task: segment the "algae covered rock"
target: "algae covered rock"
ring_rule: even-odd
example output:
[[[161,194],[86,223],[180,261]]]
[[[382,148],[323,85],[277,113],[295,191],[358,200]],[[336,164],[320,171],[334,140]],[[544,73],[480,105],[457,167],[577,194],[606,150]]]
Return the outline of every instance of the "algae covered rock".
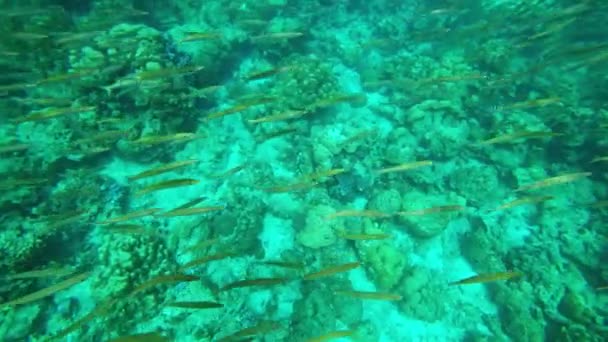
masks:
[[[472,224],[473,228],[468,233],[464,235],[461,241],[461,251],[466,260],[477,270],[481,272],[487,271],[504,269],[505,267],[501,257],[504,249],[502,240],[487,233],[489,227],[480,219],[473,219]]]
[[[430,154],[434,156],[445,157],[456,157],[464,146],[468,143],[473,130],[477,125],[470,120],[466,120],[467,116],[465,112],[457,102],[449,101],[427,100],[412,107],[406,114],[409,122],[410,131],[416,136],[418,141],[417,145],[424,148]]]
[[[336,229],[341,227],[342,220],[338,219],[328,220],[324,218],[336,211],[332,207],[325,205],[319,205],[309,210],[306,216],[305,224],[302,230],[298,232],[297,239],[299,243],[306,247],[316,249],[329,246],[336,242]]]
[[[310,332],[325,331],[332,331],[337,319],[335,310],[329,304],[334,296],[329,296],[327,291],[316,289],[304,294],[306,300],[297,301],[294,308],[294,316],[292,319],[292,337],[297,341],[309,339],[314,333]]]
[[[111,298],[116,298],[130,293],[137,285],[141,284],[155,276],[174,272],[176,264],[163,240],[155,236],[125,237],[119,240],[112,234],[104,234],[99,249],[99,271],[92,275],[92,286],[97,290],[93,292],[98,302],[102,302]],[[136,300],[116,304],[117,308],[107,319],[115,324],[114,330],[123,333],[130,330],[132,326],[151,317],[155,314],[159,304],[164,300],[164,288],[160,286],[146,291],[139,295]]]
[[[590,324],[594,323],[596,315],[591,308],[587,305],[582,297],[571,289],[567,288],[558,306],[558,309],[561,314],[575,322],[583,324]]]
[[[545,341],[545,334],[542,320],[538,320],[532,316],[531,304],[533,306],[534,296],[530,289],[523,286],[515,290],[511,286],[496,286],[492,295],[494,300],[497,304],[500,314],[502,329],[513,341],[531,342],[536,341]]]
[[[386,144],[386,148],[383,152],[383,157],[388,163],[397,165],[410,160],[415,160],[417,152],[415,146],[417,146],[415,137],[406,129],[402,127],[398,127],[389,133],[388,139],[392,143]]]
[[[407,252],[399,249],[393,244],[385,241],[376,241],[358,245],[359,254],[363,263],[372,274],[371,278],[380,289],[389,290],[398,284],[408,266]]]
[[[515,342],[528,342],[545,341],[545,337],[543,324],[533,318],[525,307],[521,306],[509,306],[502,310],[501,313],[503,325],[503,329],[508,336]]]
[[[313,150],[313,158],[316,164],[320,166],[321,168],[326,169],[331,169],[333,166],[332,162],[333,156],[332,152],[326,147],[323,145],[317,145]]]
[[[420,268],[416,268],[406,273],[395,291],[408,300],[399,301],[399,308],[408,315],[422,320],[431,322],[441,320],[446,314],[448,309],[445,303],[439,294],[440,288],[433,286],[433,274],[428,270]]]
[[[370,203],[370,208],[385,213],[393,213],[399,211],[401,207],[402,198],[398,190],[392,189],[383,190],[375,194]]]
[[[304,58],[302,57],[294,58],[288,63],[295,66],[288,71],[279,75],[271,92],[282,99],[281,106],[276,108],[277,111],[283,111],[291,109],[299,109],[306,108],[320,99],[326,99],[337,93],[337,80],[331,70],[330,65],[313,56]]]
[[[484,164],[477,162],[470,162],[457,168],[450,180],[450,184],[455,191],[460,195],[464,197],[474,205],[478,206],[490,202],[494,202],[504,196],[504,191],[500,191],[501,187],[499,183],[498,175],[496,170],[493,166]]]
[[[560,327],[556,335],[556,342],[564,342],[583,341],[587,341],[598,342],[606,340],[606,336],[598,336],[593,332],[588,329],[588,327],[582,324],[568,324]]]
[[[40,304],[29,305],[19,309],[20,310],[6,310],[4,313],[0,314],[0,335],[3,341],[24,341],[28,340],[28,334],[31,338],[31,332],[35,323],[42,311],[42,308]]]

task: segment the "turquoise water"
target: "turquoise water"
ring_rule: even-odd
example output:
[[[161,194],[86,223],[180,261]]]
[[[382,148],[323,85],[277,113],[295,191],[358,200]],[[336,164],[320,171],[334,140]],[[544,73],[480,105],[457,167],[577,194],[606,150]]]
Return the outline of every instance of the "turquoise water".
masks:
[[[0,1],[0,341],[382,341],[608,341],[606,249],[608,192],[604,169],[608,160],[608,107],[608,42],[605,29],[608,7],[603,1],[520,1],[510,0],[398,1],[222,0],[200,1]]]

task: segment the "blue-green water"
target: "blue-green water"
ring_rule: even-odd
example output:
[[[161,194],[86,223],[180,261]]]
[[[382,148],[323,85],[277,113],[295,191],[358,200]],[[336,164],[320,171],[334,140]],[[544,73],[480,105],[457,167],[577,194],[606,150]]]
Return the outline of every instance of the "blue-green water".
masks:
[[[605,29],[608,7],[604,1],[520,1],[510,0],[396,1],[250,0],[174,1],[99,0],[95,1],[0,1],[0,341],[398,341],[608,341],[606,248],[608,133],[608,42]]]

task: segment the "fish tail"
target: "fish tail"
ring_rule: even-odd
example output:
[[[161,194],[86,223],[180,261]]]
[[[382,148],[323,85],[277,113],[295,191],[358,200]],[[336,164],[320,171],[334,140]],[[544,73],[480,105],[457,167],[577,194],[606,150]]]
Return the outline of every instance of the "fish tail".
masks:
[[[103,89],[107,94],[109,96],[113,95],[112,94],[112,88],[109,86],[100,86],[99,88]]]

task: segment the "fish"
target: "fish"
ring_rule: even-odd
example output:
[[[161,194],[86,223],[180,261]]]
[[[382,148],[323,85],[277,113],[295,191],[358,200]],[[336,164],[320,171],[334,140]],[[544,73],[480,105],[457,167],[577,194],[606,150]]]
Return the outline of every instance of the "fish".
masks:
[[[45,15],[49,15],[56,11],[62,13],[65,11],[63,7],[56,5],[52,6],[44,7],[24,7],[18,8],[4,9],[0,10],[0,16],[4,16],[13,18],[16,17],[29,17]]]
[[[159,285],[163,285],[177,283],[187,282],[191,282],[200,280],[200,276],[191,275],[187,274],[181,274],[179,273],[175,274],[162,275],[156,276],[146,281],[139,285],[132,291],[131,296],[141,292]]]
[[[193,206],[198,204],[207,199],[206,197],[203,196],[196,198],[185,203],[171,210],[177,210],[189,208]]]
[[[70,267],[50,267],[43,269],[39,270],[35,270],[6,275],[4,278],[7,280],[28,279],[44,278],[51,277],[63,277],[74,273],[74,269]]]
[[[338,331],[334,331],[324,334],[320,336],[305,340],[307,341],[305,342],[323,342],[341,338],[354,336],[355,332],[356,331],[350,330],[340,330]]]
[[[209,176],[207,177],[214,179],[219,179],[228,177],[237,173],[244,169],[247,165],[247,163],[243,163],[243,164],[233,167],[221,173]]]
[[[579,45],[565,49],[561,50],[561,44],[559,51],[550,51],[545,55],[544,60],[553,60],[567,58],[567,59],[582,60],[593,56],[602,55],[608,52],[608,43],[600,43],[602,44],[584,45]]]
[[[429,160],[425,160],[421,161],[418,161],[401,164],[393,167],[389,167],[376,170],[375,173],[379,175],[387,173],[407,171],[427,166],[432,166],[433,162]]]
[[[250,105],[238,105],[219,111],[208,114],[205,118],[205,120],[210,120],[218,118],[232,114],[235,114],[245,110],[251,107]]]
[[[0,308],[4,308],[4,307],[21,305],[30,303],[38,300],[52,295],[58,292],[73,286],[86,280],[89,276],[91,272],[84,272],[71,277],[67,279],[55,284],[51,286],[10,301],[2,303],[0,303]]]
[[[46,342],[57,341],[64,341],[64,337],[77,330],[81,327],[85,325],[89,322],[95,319],[96,317],[106,313],[112,307],[118,302],[118,298],[114,298],[97,305],[92,311],[85,315],[57,333],[49,338]]]
[[[133,78],[138,81],[146,81],[160,79],[168,77],[181,76],[198,72],[204,69],[204,66],[185,66],[183,67],[167,68],[163,69],[149,70],[142,71],[134,74]]]
[[[310,109],[313,110],[319,108],[323,108],[347,102],[352,103],[359,106],[365,104],[368,98],[363,94],[356,93],[358,94],[341,94],[319,100],[310,105]]]
[[[608,200],[603,200],[601,201],[597,201],[588,206],[591,208],[596,209],[600,209],[608,207]]]
[[[457,13],[462,12],[462,10],[454,7],[447,7],[443,8],[437,8],[429,11],[428,14],[429,15],[453,15]]]
[[[261,35],[255,36],[253,36],[249,39],[253,42],[268,42],[278,40],[286,40],[300,37],[304,35],[303,33],[299,32],[272,32],[274,33],[269,33]]]
[[[550,177],[533,183],[526,185],[520,187],[515,190],[516,192],[532,190],[563,184],[572,182],[592,175],[592,172],[580,172],[576,173],[571,173],[553,177]]]
[[[278,96],[269,95],[264,93],[260,94],[250,94],[242,97],[237,100],[238,105],[250,106],[254,106],[266,104],[274,102],[280,99]]]
[[[97,37],[102,35],[105,32],[101,31],[89,31],[87,32],[67,32],[55,34],[57,36],[54,40],[54,43],[60,45],[65,46],[69,46],[75,43],[78,44],[83,44],[93,40]]]
[[[285,268],[295,269],[299,270],[304,269],[305,265],[304,263],[294,261],[268,260],[267,261],[263,261],[260,263],[271,266],[275,266]]]
[[[103,86],[98,87],[105,91],[107,96],[111,96],[115,90],[120,89],[125,89],[127,90],[135,88],[152,89],[157,88],[164,85],[156,80],[147,80],[143,81],[129,77],[120,79],[109,85]]]
[[[254,28],[259,27],[267,26],[268,25],[268,21],[260,19],[244,19],[242,20],[237,21],[237,22],[238,25],[254,27]]]
[[[100,22],[97,24],[102,24],[107,22],[103,19],[110,18],[114,21],[125,16],[145,16],[149,15],[149,12],[133,8],[132,6],[116,7],[110,6],[96,9],[96,14],[101,17]],[[123,29],[114,34],[120,34],[126,31],[131,33],[131,29]]]
[[[208,86],[198,89],[191,88],[189,94],[184,94],[180,97],[183,99],[203,98],[207,98],[208,97],[215,92],[219,90],[224,86],[222,85],[210,85],[212,86]]]
[[[342,148],[351,144],[355,142],[367,139],[373,135],[377,135],[378,131],[375,129],[372,129],[368,130],[364,130],[357,133],[352,136],[347,138],[341,142],[340,142],[339,146]]]
[[[310,182],[304,181],[306,182],[301,182],[284,185],[280,185],[263,188],[259,188],[263,191],[271,193],[281,193],[299,191],[307,190],[317,185],[317,182]]]
[[[208,255],[204,257],[192,260],[188,262],[181,266],[178,270],[180,271],[184,271],[194,267],[199,266],[208,262],[213,261],[220,260],[231,257],[234,257],[239,256],[235,253],[231,252],[222,252],[220,253],[215,254],[211,255]]]
[[[482,141],[478,144],[483,145],[511,143],[517,140],[533,139],[555,137],[562,136],[564,135],[560,133],[556,133],[548,131],[518,131],[511,133],[502,135]]]
[[[153,234],[155,232],[141,225],[133,224],[113,224],[115,225],[105,226],[103,230],[111,233],[124,234],[144,235],[149,234]]]
[[[60,221],[62,221],[65,219],[69,219],[73,217],[77,217],[85,213],[82,211],[78,211],[74,210],[76,211],[69,211],[61,213],[55,214],[46,215],[46,216],[40,218],[41,221],[44,221],[48,223],[52,223]]]
[[[110,146],[92,146],[88,148],[85,148],[81,146],[76,146],[77,150],[73,151],[73,155],[77,155],[81,156],[78,158],[86,157],[84,156],[89,157],[110,151],[113,148]],[[83,148],[79,150],[78,149],[78,148]]]
[[[401,79],[393,79],[371,80],[362,85],[367,88],[372,87],[370,88],[389,87],[397,87],[401,89],[409,88],[415,86],[414,80],[406,78]]]
[[[84,107],[75,107],[57,108],[40,111],[33,112],[25,116],[15,119],[14,122],[18,124],[25,122],[37,121],[46,120],[62,116],[71,114],[75,114],[87,112],[92,112],[96,110],[96,106],[86,106]]]
[[[371,49],[390,49],[394,47],[397,40],[385,38],[387,39],[379,38],[373,38],[375,39],[370,39],[363,42],[360,45],[361,48],[366,50]]]
[[[269,122],[280,121],[295,119],[299,118],[309,113],[308,111],[302,110],[289,110],[287,111],[255,119],[251,119],[247,120],[249,123],[253,124]]]
[[[48,179],[38,178],[25,178],[21,179],[12,179],[0,180],[0,190],[12,189],[20,187],[33,187],[39,185],[43,185],[48,183]]]
[[[31,106],[42,106],[46,107],[61,106],[67,106],[71,104],[73,100],[66,98],[56,98],[52,97],[42,98],[36,98],[32,97],[24,98],[14,97],[10,99],[23,104]]]
[[[191,246],[184,250],[185,253],[187,253],[206,248],[211,246],[218,242],[220,240],[217,238],[212,238],[214,239],[210,239],[204,240],[192,246]]]
[[[223,304],[215,302],[203,301],[186,301],[182,302],[172,302],[168,304],[165,306],[172,307],[191,309],[204,309],[223,308],[224,306]]]
[[[284,67],[273,68],[255,72],[247,75],[244,78],[245,81],[249,81],[258,80],[270,77],[280,73],[288,71],[292,69],[293,67],[288,66],[284,66]]]
[[[184,142],[200,138],[202,137],[198,135],[193,133],[180,132],[182,133],[176,133],[168,135],[154,135],[144,136],[138,139],[130,142],[130,143],[141,145],[147,145],[151,146],[165,143],[169,143]]]
[[[261,141],[266,141],[292,133],[297,132],[299,128],[295,127],[287,127],[282,129],[281,129],[267,133],[266,133],[259,137],[258,141],[263,142]]]
[[[345,173],[347,170],[343,168],[334,168],[336,169],[323,170],[319,171],[310,174],[306,174],[300,178],[304,181],[318,181],[319,179],[331,177]]]
[[[306,274],[303,277],[304,280],[313,280],[325,277],[332,276],[338,273],[347,272],[354,269],[358,268],[361,264],[360,262],[352,262],[350,263],[343,264],[327,267],[322,269],[316,272]]]
[[[428,208],[417,210],[405,211],[397,212],[397,215],[404,216],[422,216],[426,215],[439,213],[456,211],[460,211],[465,209],[465,207],[458,205],[443,205],[445,206],[440,206]]]
[[[96,121],[97,124],[100,125],[106,125],[120,124],[125,122],[125,118],[109,117],[107,118],[102,118]]]
[[[187,178],[180,179],[173,179],[159,182],[151,184],[140,189],[134,193],[134,196],[138,197],[143,195],[162,190],[172,189],[180,187],[190,186],[195,185],[200,183],[200,181],[195,179]]]
[[[388,217],[391,215],[375,210],[343,210],[325,216],[324,219],[329,220],[334,219],[340,217]]]
[[[178,45],[179,44],[190,42],[196,42],[206,40],[212,40],[221,38],[222,36],[221,34],[212,32],[186,32],[186,34],[183,38],[178,41]]]
[[[388,301],[398,301],[402,299],[402,296],[397,294],[369,291],[357,291],[350,290],[346,291],[335,291],[336,294],[340,295],[347,296],[359,299],[373,300]]]
[[[117,337],[108,341],[109,342],[168,342],[172,340],[167,337],[162,335],[158,332],[150,332],[146,333],[135,334],[126,336]]]
[[[71,72],[53,75],[50,76],[44,79],[41,79],[33,83],[37,86],[54,83],[60,83],[93,75],[97,70],[95,69],[87,69],[85,70],[73,71]]]
[[[118,223],[135,219],[147,216],[150,216],[157,212],[161,210],[160,208],[150,208],[146,209],[142,209],[131,212],[121,216],[116,217],[103,221],[96,223],[102,225]]]
[[[37,85],[30,83],[16,83],[18,84],[0,85],[0,92],[5,93],[3,92],[26,90],[26,89],[35,87]]]
[[[208,213],[214,211],[218,211],[226,209],[224,206],[211,206],[209,207],[198,207],[192,208],[174,209],[163,213],[155,214],[156,217],[170,217],[187,216],[198,215]]]
[[[377,240],[381,240],[388,239],[392,236],[391,235],[382,233],[376,234],[356,234],[342,233],[338,233],[338,236],[344,239],[349,240],[358,241]]]
[[[574,18],[568,18],[567,20],[549,25],[545,30],[535,34],[526,37],[526,41],[519,45],[528,46],[532,42],[537,40],[541,40],[554,34],[560,31],[564,28],[569,25],[577,19]]]
[[[608,156],[600,156],[592,159],[590,163],[592,163],[603,162],[608,161]],[[1,153],[1,149],[0,147],[0,151]]]
[[[49,38],[49,36],[45,34],[29,32],[12,32],[7,35],[8,37],[20,40],[33,41],[47,39]]]
[[[508,202],[494,209],[494,211],[509,209],[519,205],[534,204],[542,202],[556,198],[553,196],[528,196],[530,197],[525,197]]]
[[[131,230],[135,231],[140,230],[146,230],[145,226],[138,224],[131,224],[125,223],[127,224],[113,224],[105,226],[104,225],[104,229],[117,231],[122,230]]]
[[[76,140],[74,144],[81,145],[93,143],[108,142],[113,142],[117,141],[122,138],[126,137],[130,132],[123,130],[109,130],[107,131],[102,131],[92,136],[85,138]]]
[[[280,285],[288,282],[288,278],[257,278],[255,279],[249,279],[237,281],[231,283],[224,286],[220,289],[221,292],[230,290],[238,288],[249,287],[265,286],[269,286]]]
[[[245,341],[242,339],[262,334],[266,334],[273,331],[278,329],[280,326],[277,322],[271,321],[262,321],[254,326],[243,329],[237,332],[219,339],[215,342],[230,342]]]
[[[75,223],[81,221],[84,213],[79,211],[80,212],[72,212],[52,220],[48,222],[46,229],[47,232],[61,228]]]
[[[591,2],[583,1],[570,6],[563,9],[559,9],[547,18],[547,21],[552,22],[556,21],[565,20],[572,17],[578,17],[586,12],[592,11],[595,9],[593,6],[589,6]]]
[[[430,78],[422,79],[414,81],[415,85],[425,85],[442,83],[453,82],[463,81],[470,80],[483,80],[488,78],[484,74],[478,73],[472,73],[474,74],[459,75]]]
[[[200,162],[198,159],[189,159],[185,160],[177,161],[162,165],[139,173],[132,176],[127,177],[129,181],[133,181],[149,177],[154,176],[168,172],[184,167]]]
[[[252,107],[265,104],[276,101],[276,97],[265,95],[257,95],[255,96],[251,96],[247,98],[241,99],[237,104],[232,107],[227,108],[207,115],[204,120],[210,120],[237,113],[244,111]]]
[[[0,154],[20,152],[27,150],[31,147],[31,145],[23,143],[12,143],[10,144],[0,145]]]
[[[577,63],[574,63],[570,66],[566,68],[565,67],[565,71],[572,71],[587,66],[592,66],[597,63],[601,62],[605,62],[608,58],[608,51],[605,52],[594,56],[592,56],[587,59],[582,60]]]
[[[548,98],[543,98],[525,101],[517,102],[507,106],[503,106],[498,109],[502,110],[506,110],[519,109],[527,108],[542,107],[554,104],[562,104],[560,97],[550,97]]]
[[[502,272],[481,274],[470,277],[464,279],[449,283],[450,286],[457,285],[473,284],[499,281],[508,280],[519,278],[523,276],[522,272],[512,271],[505,271],[507,272]]]

